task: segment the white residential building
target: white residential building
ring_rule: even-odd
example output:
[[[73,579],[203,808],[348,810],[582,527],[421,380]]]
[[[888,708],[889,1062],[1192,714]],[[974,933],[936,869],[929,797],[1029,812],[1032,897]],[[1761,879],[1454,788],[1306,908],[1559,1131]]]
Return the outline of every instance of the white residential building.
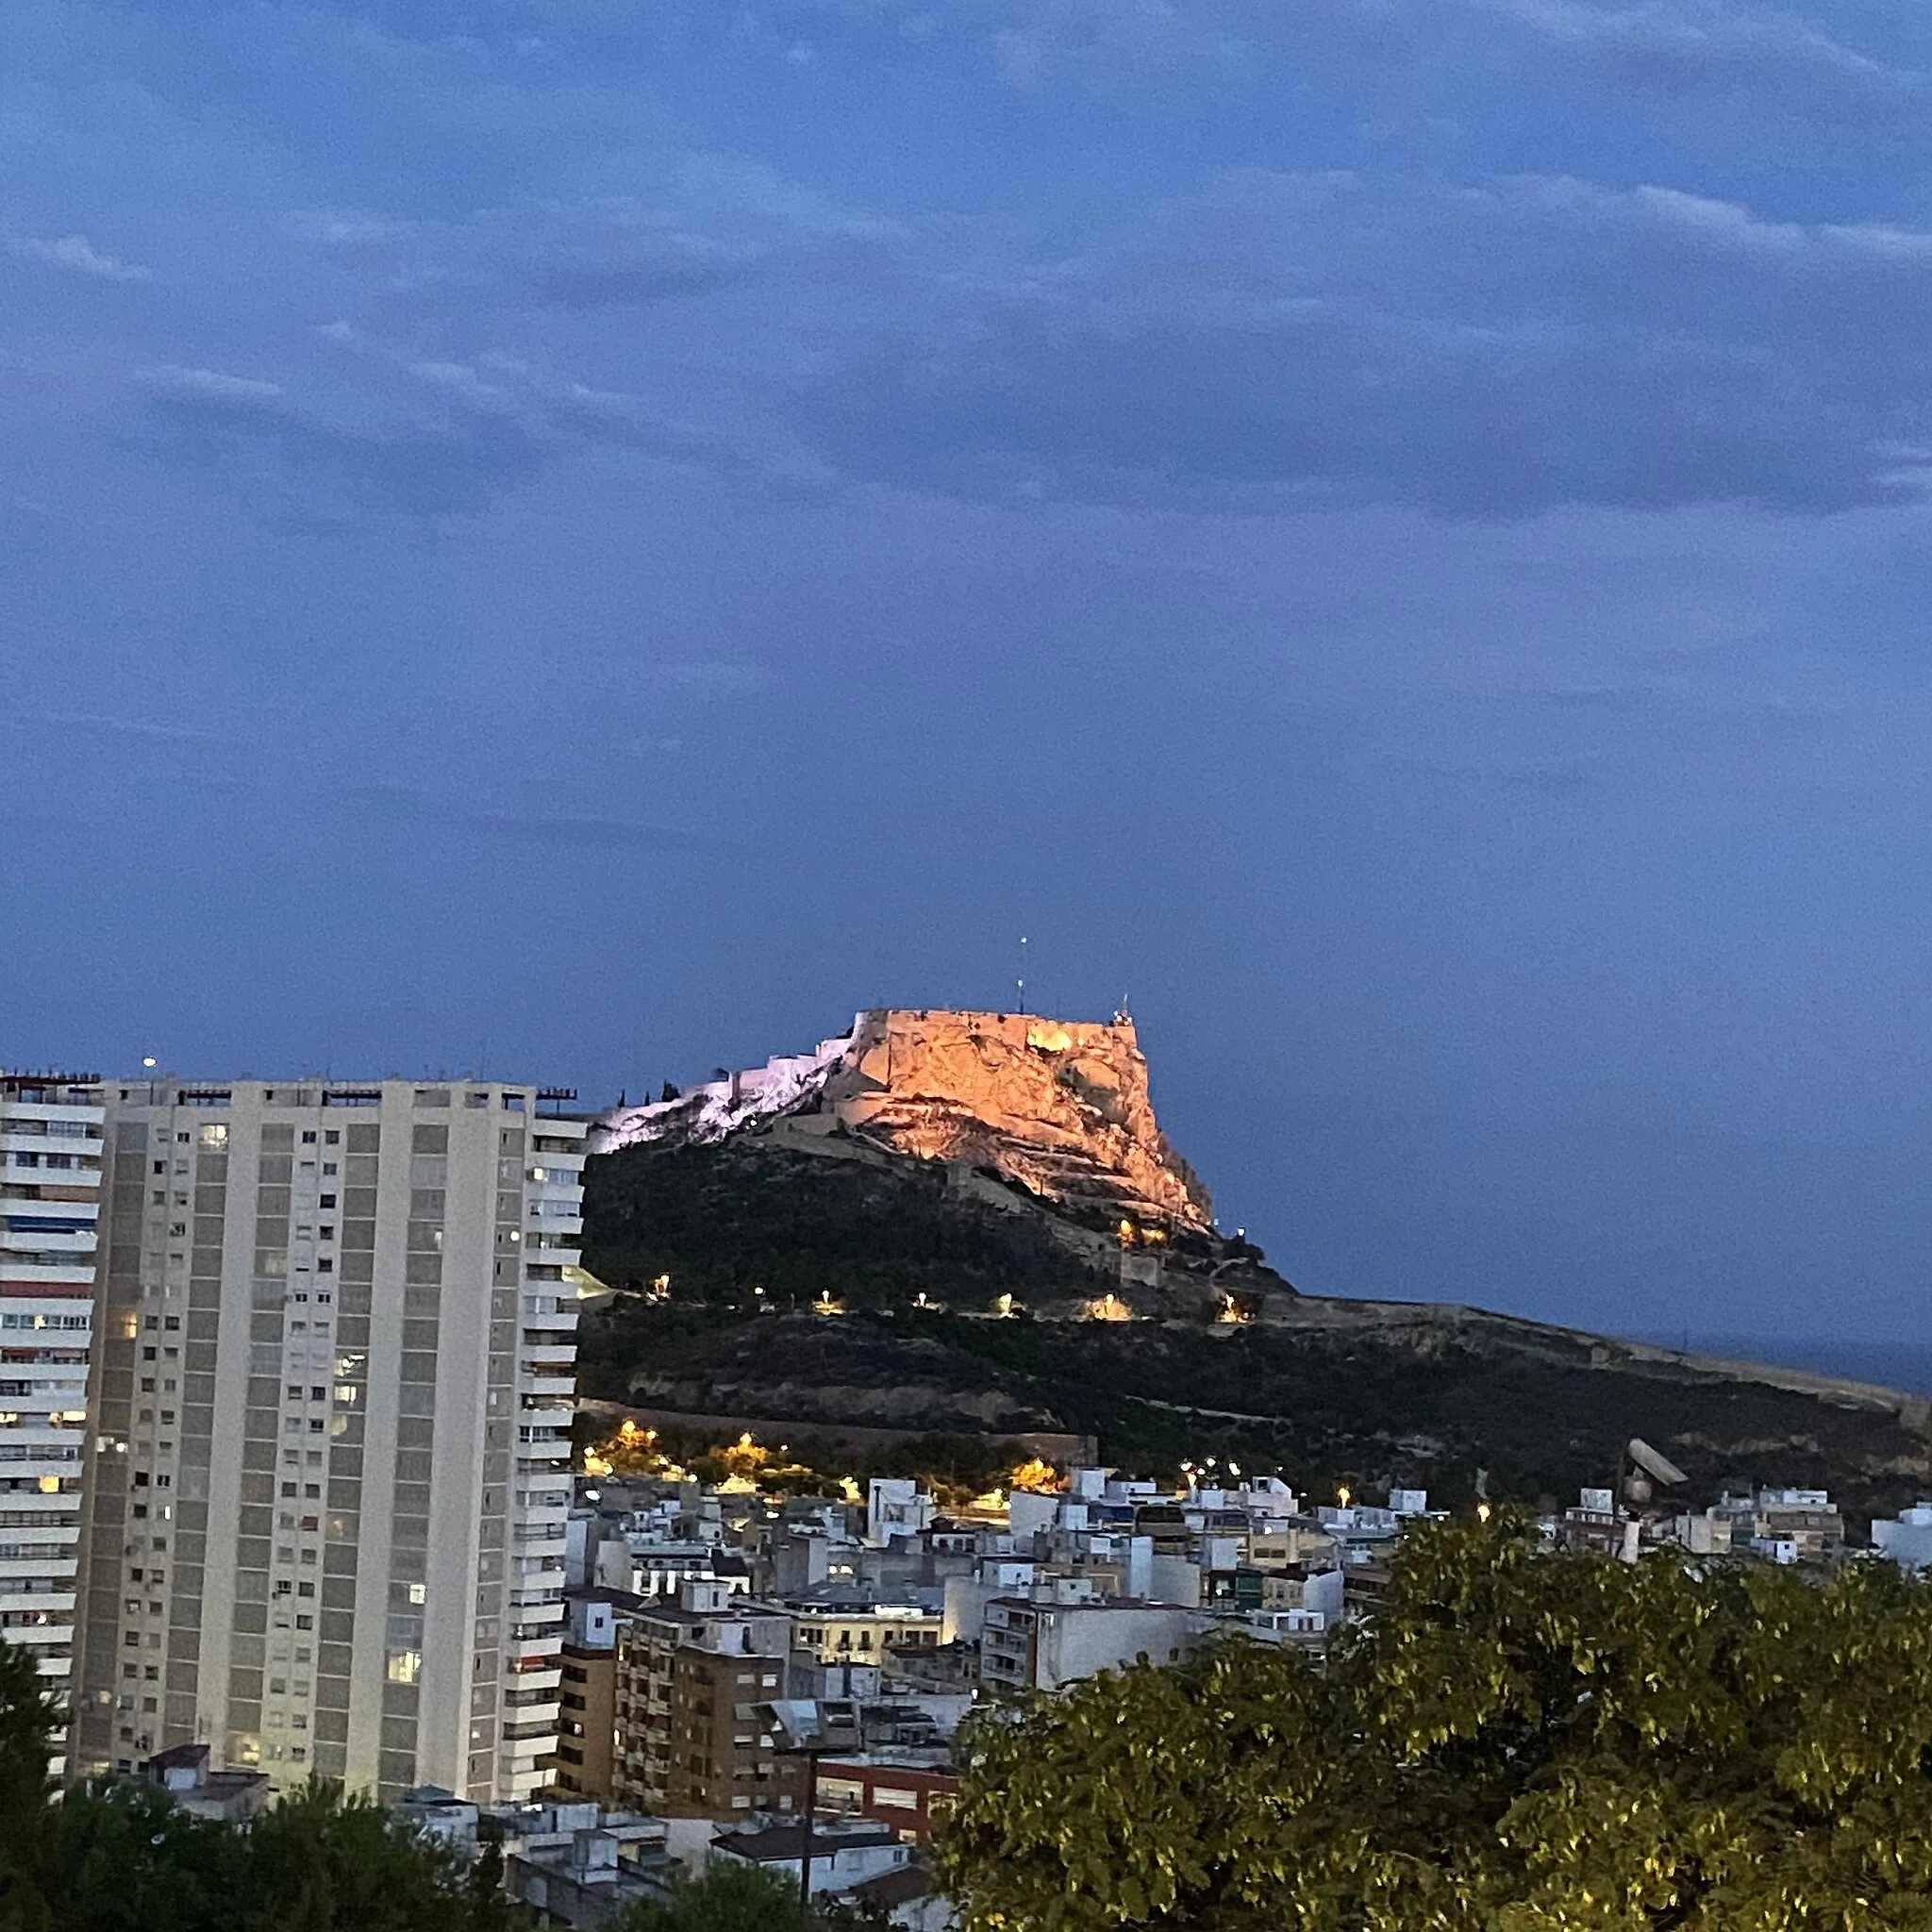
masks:
[[[1918,1574],[1932,1565],[1932,1503],[1923,1502],[1903,1510],[1898,1519],[1874,1519],[1872,1524],[1872,1541],[1876,1552],[1897,1562],[1910,1574]]]
[[[0,1635],[33,1651],[43,1677],[64,1690],[71,1686],[81,1524],[83,1456],[102,1169],[102,1110],[88,1076],[0,1073]]]
[[[83,1624],[74,1757],[80,1771],[124,1768],[178,1742],[208,1741],[216,1765],[293,1784],[314,1770],[389,1797],[433,1783],[481,1803],[519,1799],[541,1786],[558,1730],[574,1365],[583,1124],[541,1113],[539,1090],[492,1082],[193,1081],[155,1078],[103,1085],[107,1184]]]
[[[1008,1692],[1034,1690],[1052,1691],[1103,1670],[1121,1670],[1143,1657],[1155,1664],[1177,1661],[1220,1627],[1217,1620],[1207,1613],[1179,1607],[1080,1598],[1076,1579],[1056,1579],[1058,1603],[1002,1596],[986,1605],[981,1633],[980,1678],[989,1689]]]

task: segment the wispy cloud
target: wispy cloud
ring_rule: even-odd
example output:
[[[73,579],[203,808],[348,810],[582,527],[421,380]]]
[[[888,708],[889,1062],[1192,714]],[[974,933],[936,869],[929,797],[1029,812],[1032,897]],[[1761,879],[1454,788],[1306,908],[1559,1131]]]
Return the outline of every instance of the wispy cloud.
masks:
[[[161,365],[143,373],[142,379],[152,389],[169,393],[225,402],[271,402],[284,395],[281,384],[203,368]]]
[[[344,798],[393,822],[415,824],[489,841],[569,849],[607,849],[684,853],[729,849],[725,841],[677,827],[596,816],[557,816],[472,806],[410,787],[370,785],[349,788]]]
[[[52,240],[21,238],[8,243],[8,252],[17,258],[97,279],[120,282],[137,282],[151,279],[152,271],[145,267],[123,261],[96,248],[82,235],[71,235]]]

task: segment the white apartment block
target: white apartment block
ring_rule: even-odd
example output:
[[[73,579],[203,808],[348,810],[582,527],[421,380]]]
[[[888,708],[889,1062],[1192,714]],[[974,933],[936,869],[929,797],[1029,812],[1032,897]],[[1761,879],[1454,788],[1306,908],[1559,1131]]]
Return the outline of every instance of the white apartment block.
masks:
[[[49,1687],[69,1690],[74,1650],[88,1374],[101,1182],[103,1111],[86,1075],[0,1073],[0,1635],[33,1651]]]
[[[480,1803],[521,1799],[541,1785],[558,1729],[576,1304],[583,1124],[541,1110],[568,1096],[493,1082],[142,1081],[104,1084],[106,1187],[80,1656],[72,1757],[78,1772],[126,1767],[174,1743],[208,1741],[217,1767],[260,1769],[286,1787],[317,1771],[389,1799],[412,1784],[438,1783]]]

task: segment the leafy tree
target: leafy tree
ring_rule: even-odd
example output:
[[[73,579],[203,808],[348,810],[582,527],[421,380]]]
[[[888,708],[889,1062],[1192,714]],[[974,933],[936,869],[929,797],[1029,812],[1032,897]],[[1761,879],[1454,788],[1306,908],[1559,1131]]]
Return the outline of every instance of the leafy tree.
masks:
[[[1205,1932],[1609,1932],[1679,1926],[1702,1932],[1924,1932],[1932,1927],[1932,1589],[1880,1562],[1857,1564],[1827,1582],[1765,1564],[1695,1562],[1663,1552],[1636,1564],[1540,1551],[1526,1524],[1507,1514],[1490,1524],[1435,1525],[1409,1539],[1374,1624],[1341,1636],[1324,1668],[1296,1652],[1231,1640],[1175,1668],[1139,1666],[974,1722],[967,1735],[965,1780],[941,1838],[941,1874],[969,1932],[1094,1932],[1129,1925]]]
[[[49,1770],[53,1739],[63,1719],[58,1702],[45,1690],[34,1657],[25,1648],[0,1641],[0,1932],[40,1932],[46,1923],[46,1906],[36,1880],[41,1827],[50,1790]]]
[[[165,1790],[125,1780],[104,1779],[70,1790],[42,1815],[41,1881],[61,1932],[192,1932],[225,1921],[244,1881],[250,1847],[243,1836],[219,1822],[197,1819],[181,1809]]]
[[[609,1932],[817,1932],[818,1919],[801,1905],[795,1882],[736,1860],[714,1857],[700,1876],[676,1876],[669,1901],[642,1901],[630,1908]]]
[[[241,1932],[466,1932],[473,1907],[467,1862],[458,1851],[398,1822],[367,1794],[344,1794],[340,1783],[313,1777],[256,1822],[248,1831],[247,1888],[229,1922]]]
[[[339,1784],[312,1778],[244,1831],[190,1815],[160,1789],[112,1777],[74,1787],[55,1798],[48,1774],[52,1744],[63,1716],[26,1650],[0,1641],[0,1932],[505,1932],[508,1908],[485,1873],[454,1850],[401,1824],[368,1797],[345,1797]]]

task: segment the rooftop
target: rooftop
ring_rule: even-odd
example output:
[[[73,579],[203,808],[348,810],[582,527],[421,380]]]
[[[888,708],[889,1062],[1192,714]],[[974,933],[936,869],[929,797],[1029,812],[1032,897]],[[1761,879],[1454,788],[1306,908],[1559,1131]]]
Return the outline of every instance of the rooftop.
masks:
[[[712,1840],[713,1845],[755,1863],[799,1859],[803,1856],[806,1835],[803,1825],[774,1825],[758,1831],[726,1832]],[[822,1821],[811,1827],[811,1846],[814,1857],[829,1856],[837,1850],[891,1846],[901,1843],[895,1832],[886,1825],[868,1824],[858,1827]]]

